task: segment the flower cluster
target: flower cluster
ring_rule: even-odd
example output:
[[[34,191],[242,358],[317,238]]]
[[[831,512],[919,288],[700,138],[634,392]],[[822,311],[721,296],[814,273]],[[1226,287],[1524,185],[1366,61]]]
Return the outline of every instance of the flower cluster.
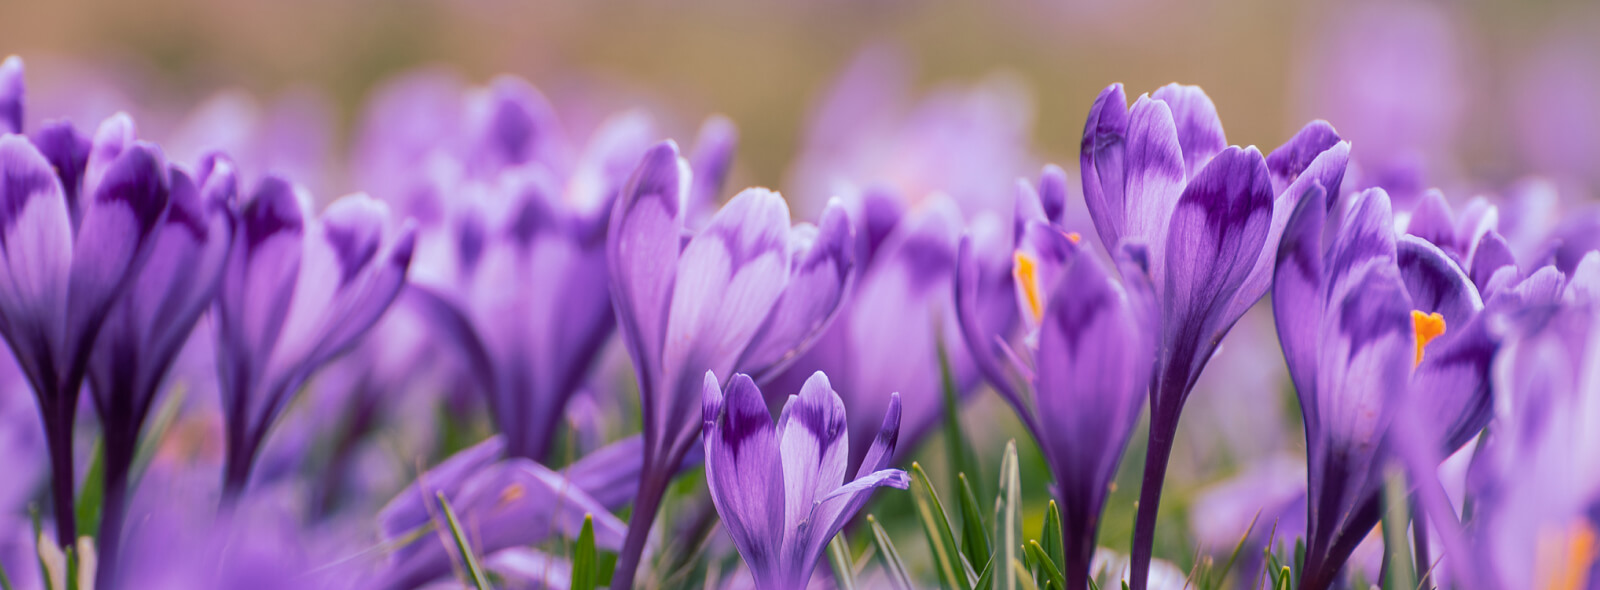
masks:
[[[849,109],[893,64],[870,52],[827,98],[796,165],[797,200],[760,187],[724,196],[739,138],[731,120],[707,118],[687,154],[663,130],[682,125],[669,115],[631,110],[583,128],[526,81],[504,76],[476,89],[428,72],[393,81],[373,98],[347,174],[371,191],[320,203],[302,183],[221,151],[177,162],[118,113],[88,135],[66,120],[25,128],[24,65],[14,56],[0,66],[0,329],[17,370],[1,376],[33,393],[37,416],[0,403],[8,459],[29,488],[35,463],[47,465],[49,492],[0,495],[0,580],[45,587],[424,587],[457,578],[479,587],[725,587],[906,586],[1087,588],[1125,582],[1130,589],[1185,585],[1168,538],[1189,539],[1164,504],[1188,506],[1195,541],[1246,556],[1233,582],[1321,590],[1381,577],[1385,586],[1580,588],[1597,584],[1600,478],[1593,469],[1600,400],[1600,214],[1577,209],[1558,224],[1526,219],[1538,183],[1453,205],[1444,193],[1372,176],[1345,182],[1357,159],[1380,171],[1407,165],[1344,139],[1327,120],[1312,121],[1271,152],[1229,144],[1216,106],[1200,87],[1170,84],[1128,102],[1122,84],[1105,87],[1086,114],[1076,172],[1046,164],[1036,182],[1015,175],[1038,166],[1013,118],[999,115],[1010,90],[985,87],[933,97],[897,125]],[[1240,454],[1237,480],[1187,498],[1201,456],[1224,446],[1193,430],[1271,429],[1273,425],[1211,423],[1217,404],[1276,404],[1280,387],[1296,401],[1305,444]],[[1024,479],[1015,445],[1003,457],[995,490],[970,446],[1014,438],[1043,457]],[[1037,542],[1017,532],[1029,498],[1047,515]],[[51,531],[30,531],[14,512],[41,500]],[[1105,534],[1117,504],[1131,504],[1131,539]],[[1188,576],[1206,589],[1224,584],[1207,557]],[[953,471],[943,502],[922,462]],[[1124,463],[1143,465],[1139,485],[1117,492]],[[1279,382],[1241,377],[1242,368],[1288,369]],[[925,532],[929,559],[902,558],[921,542],[902,533]],[[916,514],[889,529],[867,512]],[[873,559],[860,565],[854,554],[869,538]],[[96,419],[78,415],[85,387]]]

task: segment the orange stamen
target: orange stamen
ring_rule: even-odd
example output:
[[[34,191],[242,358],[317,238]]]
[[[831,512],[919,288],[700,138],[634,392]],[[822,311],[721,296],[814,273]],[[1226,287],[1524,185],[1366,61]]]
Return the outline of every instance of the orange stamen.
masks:
[[[1414,367],[1420,365],[1424,357],[1424,349],[1431,341],[1447,332],[1444,318],[1438,313],[1425,313],[1419,310],[1411,311],[1416,344]]]

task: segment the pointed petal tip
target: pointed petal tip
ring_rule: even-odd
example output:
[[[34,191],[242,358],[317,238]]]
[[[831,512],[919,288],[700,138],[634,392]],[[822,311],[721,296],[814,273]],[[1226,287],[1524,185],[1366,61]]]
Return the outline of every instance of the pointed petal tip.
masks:
[[[13,55],[0,62],[0,133],[21,133],[23,128],[23,119],[25,100],[25,70],[20,56]]]
[[[708,370],[704,375],[702,391],[702,413],[703,421],[707,427],[713,426],[721,413],[724,400],[721,387],[716,376],[713,371]]]

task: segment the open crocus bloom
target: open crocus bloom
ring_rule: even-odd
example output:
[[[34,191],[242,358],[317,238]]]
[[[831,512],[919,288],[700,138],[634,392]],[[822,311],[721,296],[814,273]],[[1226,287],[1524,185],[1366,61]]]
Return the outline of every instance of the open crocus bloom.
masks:
[[[874,489],[884,486],[906,489],[910,480],[903,470],[889,468],[899,429],[900,407],[898,394],[893,395],[882,425],[853,481],[843,482],[849,454],[844,404],[823,373],[815,373],[795,396],[790,396],[775,427],[760,391],[747,375],[735,374],[724,394],[714,374],[705,375],[703,406],[707,482],[717,510],[759,587],[768,590],[794,590],[804,588],[826,545],[865,504]]]

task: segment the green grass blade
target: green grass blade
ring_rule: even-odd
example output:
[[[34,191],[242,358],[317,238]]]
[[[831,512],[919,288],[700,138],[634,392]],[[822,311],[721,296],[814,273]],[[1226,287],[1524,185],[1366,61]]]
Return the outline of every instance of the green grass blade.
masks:
[[[597,560],[592,516],[587,514],[575,546],[571,566],[570,590],[591,590],[597,586],[596,573],[596,564]]]
[[[928,539],[936,571],[943,587],[961,590],[972,590],[972,583],[975,578],[961,553],[944,508],[926,474],[918,463],[913,462],[911,469],[913,482],[911,486],[918,515]]]
[[[446,519],[457,549],[463,561],[470,578],[470,582],[476,590],[493,590],[482,568],[473,552],[454,511],[442,491],[435,495]]]
[[[1226,579],[1258,521],[1261,512],[1259,509],[1247,527],[1247,529],[1241,537],[1222,568],[1207,575],[1205,588],[1219,588]],[[1211,578],[1213,573],[1216,578]]]
[[[79,530],[87,534],[97,534],[104,498],[105,442],[103,437],[96,439],[92,452],[90,465],[81,487],[81,492],[75,507],[75,512]]]
[[[968,562],[976,568],[981,563],[986,570],[990,557],[993,553],[989,539],[986,525],[976,495],[964,474],[959,474],[958,479],[961,485],[959,500],[959,505],[962,521],[962,531],[961,548]]]
[[[883,563],[886,575],[895,590],[914,590],[907,568],[886,532],[872,515],[868,515],[867,520],[872,533],[872,540],[877,554]]]
[[[1033,579],[1028,567],[1019,560],[1012,560],[1012,579],[1017,580],[1020,588],[1023,590],[1039,590]]]
[[[1391,469],[1387,475],[1383,490],[1384,513],[1381,523],[1384,540],[1384,556],[1388,578],[1380,582],[1386,588],[1412,589],[1417,587],[1416,575],[1413,571],[1408,530],[1410,519],[1408,497],[1404,477],[1395,469]]]
[[[979,575],[974,585],[974,590],[993,590],[996,565],[996,561],[992,555],[985,560],[986,565]]]
[[[1040,542],[1043,555],[1049,558],[1051,564],[1059,569],[1065,562],[1064,557],[1064,545],[1062,523],[1059,507],[1052,498],[1049,503]]]
[[[1047,583],[1063,589],[1067,588],[1065,576],[1048,555],[1045,554],[1045,549],[1036,541],[1029,541],[1027,549],[1044,572]]]
[[[999,529],[997,536],[1001,546],[996,558],[1003,564],[1009,564],[1018,560],[1018,549],[1022,546],[1018,531],[1021,507],[1020,492],[1020,468],[1015,440],[1009,440],[1001,460],[1000,501],[1000,513],[997,518]],[[999,574],[1003,580],[999,586],[1004,590],[1017,590],[1016,576],[1008,567],[1006,573]]]
[[[963,431],[960,420],[959,390],[943,341],[938,346],[943,404],[944,435],[951,472],[957,474],[968,474],[981,480],[976,455]]]
[[[844,533],[838,533],[827,546],[829,563],[832,568],[836,584],[839,590],[854,590],[855,586],[854,573],[849,549],[846,543]]]

